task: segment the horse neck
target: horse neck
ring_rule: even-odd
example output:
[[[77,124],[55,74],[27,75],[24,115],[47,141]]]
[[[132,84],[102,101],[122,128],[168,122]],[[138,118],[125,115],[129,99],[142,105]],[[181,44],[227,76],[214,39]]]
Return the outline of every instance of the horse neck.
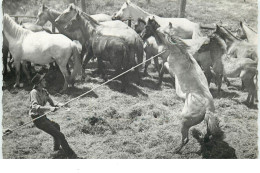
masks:
[[[95,35],[97,34],[96,29],[93,25],[91,25],[89,21],[86,19],[82,18],[82,17],[81,15],[80,22],[80,29],[84,37],[84,41],[86,41],[84,42],[92,40]]]
[[[139,19],[137,18],[141,18],[146,19],[147,17],[153,15],[145,11],[141,8],[135,5],[131,4],[131,8],[134,9],[131,13],[131,17],[136,21]]]
[[[31,34],[31,31],[23,28],[14,21],[9,17],[8,19],[6,18],[4,18],[3,23],[3,30],[5,34],[6,39],[8,40],[12,38],[15,39],[19,39],[29,34],[30,32]]]
[[[250,28],[246,26],[243,24],[242,28],[246,35],[247,39],[251,41],[252,40],[256,39],[257,37],[257,33]]]
[[[164,44],[163,43],[163,42],[162,38],[158,35],[157,31],[153,31],[153,35],[152,36],[154,37],[157,44],[158,45]]]
[[[223,37],[222,37],[225,41],[227,45],[227,48],[230,48],[233,43],[239,41],[239,39],[235,37],[232,33],[225,29],[224,33],[223,31],[222,34],[223,35],[225,36]]]
[[[67,32],[65,31],[63,26],[59,25],[55,22],[56,19],[61,13],[51,9],[49,9],[48,11],[48,15],[49,19],[48,17],[49,20],[52,24],[53,25],[59,30],[59,32],[63,33]]]
[[[211,38],[210,43],[210,47],[211,57],[214,62],[218,60],[225,54],[226,54],[226,46],[224,40],[222,40],[219,36],[218,39],[216,35],[215,38]]]
[[[161,41],[162,39],[164,45],[168,45],[167,46],[170,51],[170,56],[174,59],[174,63],[173,65],[175,70],[175,74],[178,76],[180,74],[182,74],[186,72],[190,69],[191,65],[194,63],[192,59],[191,60],[191,55],[183,48],[177,44],[173,45],[172,45],[165,39],[161,38]]]

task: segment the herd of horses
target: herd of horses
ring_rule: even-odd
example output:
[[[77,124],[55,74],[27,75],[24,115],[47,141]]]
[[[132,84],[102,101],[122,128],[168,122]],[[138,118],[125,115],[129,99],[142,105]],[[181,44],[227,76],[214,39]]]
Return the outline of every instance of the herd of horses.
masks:
[[[192,22],[185,18],[163,18],[147,12],[128,0],[123,5],[119,11],[112,16],[104,14],[88,15],[73,4],[69,5],[62,13],[58,12],[43,5],[40,9],[37,18],[34,29],[17,24],[8,14],[4,14],[3,23],[3,34],[4,38],[3,51],[3,60],[7,54],[8,49],[12,57],[16,73],[16,79],[14,87],[19,87],[20,73],[21,62],[27,78],[30,82],[30,75],[27,70],[25,62],[42,65],[56,62],[65,79],[62,91],[66,90],[69,84],[73,84],[76,75],[81,73],[82,78],[85,79],[85,68],[91,58],[96,57],[99,72],[106,81],[105,65],[103,61],[108,61],[115,70],[119,74],[143,62],[144,52],[147,59],[163,51],[165,52],[159,57],[154,58],[154,63],[159,75],[158,85],[161,85],[164,72],[168,71],[170,75],[175,81],[176,94],[186,102],[182,111],[181,129],[182,139],[180,145],[174,150],[178,153],[189,140],[189,128],[205,120],[207,127],[206,139],[212,136],[217,136],[220,130],[218,118],[214,114],[215,110],[214,101],[209,89],[210,82],[214,78],[220,95],[223,80],[228,82],[228,78],[241,78],[243,87],[248,92],[247,103],[252,105],[257,97],[257,66],[258,62],[257,49],[257,33],[244,23],[240,23],[241,28],[236,36],[223,26],[215,25],[214,30],[209,36],[202,36],[201,29],[214,29],[210,27],[206,27],[198,23]],[[42,26],[49,21],[58,29],[59,34],[52,34]],[[127,73],[121,77],[123,93],[126,89],[129,81]],[[123,22],[129,19],[138,22],[133,29]],[[138,84],[141,80],[140,68],[135,68],[135,72],[138,76]],[[144,75],[148,74],[147,69],[150,62],[145,62]],[[82,46],[80,50],[73,40],[78,40]],[[67,64],[73,61],[72,74]],[[7,64],[4,59],[4,69]],[[158,58],[163,61],[160,65]]]

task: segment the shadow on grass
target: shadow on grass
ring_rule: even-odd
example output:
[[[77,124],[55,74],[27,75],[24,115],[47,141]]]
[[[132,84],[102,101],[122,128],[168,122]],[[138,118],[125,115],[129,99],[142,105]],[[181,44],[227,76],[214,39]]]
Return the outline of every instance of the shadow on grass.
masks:
[[[148,97],[148,95],[141,90],[141,89],[136,86],[132,85],[134,84],[129,83],[126,87],[126,92],[123,93],[130,95],[134,97],[138,97],[139,93],[140,94],[143,96]],[[112,81],[107,84],[106,85],[111,89],[115,91],[121,92],[121,86],[122,86],[121,82],[117,81]]]
[[[240,102],[242,101],[235,99],[231,99],[234,101],[238,104],[243,104],[249,108],[251,109],[258,110],[258,102],[254,104],[249,104],[245,101],[247,100]]]
[[[196,129],[193,129],[192,132],[193,137],[200,143],[201,147],[201,149],[200,154],[201,154],[203,158],[210,159],[236,159],[237,157],[235,151],[235,149],[230,146],[229,145],[227,142],[223,141],[224,136],[223,133],[219,136],[217,137],[215,137],[206,142],[204,141],[206,141],[200,131]]]
[[[219,94],[217,90],[217,89],[210,88],[210,91],[214,99],[215,98],[228,98],[233,99],[231,98],[239,97],[239,93],[238,95],[236,92],[227,91],[229,92],[222,90],[221,90]]]
[[[91,90],[93,88],[84,87],[81,89],[74,87],[70,87],[72,88],[68,88],[68,91],[67,89],[66,94],[73,97],[77,97]],[[82,96],[82,98],[85,97],[91,97],[98,98],[98,95],[93,91],[91,91],[91,92],[87,94]]]

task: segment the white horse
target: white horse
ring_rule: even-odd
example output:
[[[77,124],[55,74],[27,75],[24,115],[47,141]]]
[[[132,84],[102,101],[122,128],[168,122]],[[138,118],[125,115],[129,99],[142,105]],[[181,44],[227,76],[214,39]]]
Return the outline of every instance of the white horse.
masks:
[[[75,43],[65,36],[60,34],[51,34],[44,32],[37,32],[35,33],[29,30],[23,28],[14,21],[9,15],[5,14],[3,20],[3,31],[8,41],[9,45],[9,49],[13,57],[16,71],[16,82],[14,87],[19,86],[20,76],[20,65],[21,61],[29,61],[33,63],[42,65],[51,63],[55,61],[58,65],[64,77],[65,81],[62,92],[66,90],[68,86],[68,82],[75,78],[76,74],[81,70],[81,66],[79,57],[79,53],[77,47]],[[68,61],[72,56],[74,59],[74,68],[73,73],[69,77],[66,67]],[[30,82],[30,77],[28,73],[27,78]]]
[[[195,38],[202,35],[201,34],[200,29],[203,28],[212,29],[214,28],[204,27],[202,26],[198,23],[192,22],[185,18],[166,18],[160,17],[154,14],[151,14],[145,11],[141,8],[134,4],[129,0],[126,0],[128,1],[124,3],[119,11],[113,15],[112,19],[115,20],[120,20],[124,21],[130,19],[136,21],[140,18],[146,21],[147,22],[149,17],[154,16],[156,21],[158,21],[159,25],[163,27],[166,26],[171,22],[174,28],[175,34],[173,35],[176,35],[181,38],[186,39]]]

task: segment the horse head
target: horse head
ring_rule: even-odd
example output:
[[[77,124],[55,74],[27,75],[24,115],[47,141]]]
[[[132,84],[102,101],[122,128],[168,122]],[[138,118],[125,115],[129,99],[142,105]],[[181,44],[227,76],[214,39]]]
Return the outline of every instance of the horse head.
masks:
[[[80,19],[80,15],[78,11],[77,13],[67,24],[64,28],[66,30],[70,32],[71,32],[77,29],[78,27],[79,29],[79,22],[78,22]]]
[[[49,20],[48,12],[49,8],[43,4],[40,8],[38,13],[37,18],[36,24],[42,26]]]
[[[79,11],[77,7],[73,4],[70,4],[67,9],[66,9],[57,17],[55,21],[56,23],[62,25],[60,24],[64,24],[71,20],[77,13]]]
[[[144,40],[150,37],[150,36],[154,36],[156,33],[156,31],[160,26],[153,17],[151,20],[149,17],[147,24],[145,25],[145,29],[142,31],[141,36],[143,40]]]
[[[135,26],[135,31],[139,34],[144,30],[146,23],[143,19],[139,18],[138,19],[137,24],[135,24],[134,28]]]
[[[130,0],[127,0],[122,6],[119,11],[113,14],[112,19],[113,20],[123,20],[121,21],[128,20],[131,16],[131,5],[130,7],[131,3]]]

